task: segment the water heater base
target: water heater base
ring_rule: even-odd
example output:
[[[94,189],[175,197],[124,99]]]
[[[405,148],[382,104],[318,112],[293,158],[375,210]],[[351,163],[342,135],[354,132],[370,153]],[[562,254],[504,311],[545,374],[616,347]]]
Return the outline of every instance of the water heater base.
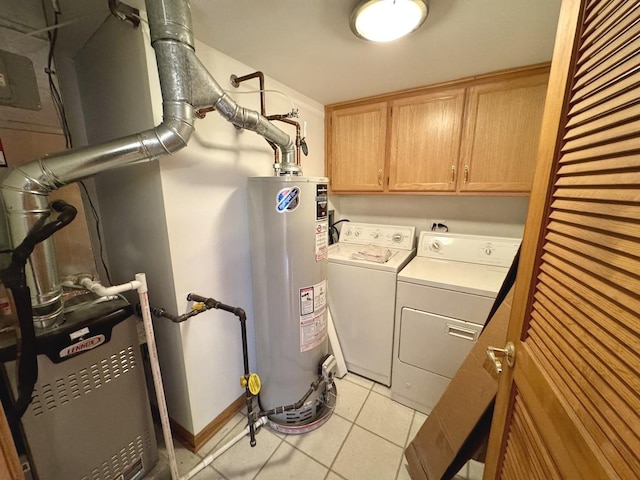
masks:
[[[316,430],[327,422],[333,413],[337,400],[337,388],[333,383],[331,390],[327,390],[325,393],[326,400],[320,410],[315,419],[301,423],[293,423],[291,422],[284,424],[277,420],[270,418],[267,423],[267,426],[274,431],[285,434],[301,434],[310,432]]]

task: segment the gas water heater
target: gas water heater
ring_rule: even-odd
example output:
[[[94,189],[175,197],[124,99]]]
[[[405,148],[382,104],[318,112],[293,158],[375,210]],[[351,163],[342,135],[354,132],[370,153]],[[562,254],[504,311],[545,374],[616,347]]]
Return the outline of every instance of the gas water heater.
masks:
[[[328,225],[327,202],[328,178],[286,175],[270,177],[254,177],[249,179],[249,205],[257,361],[257,369],[262,381],[262,388],[259,398],[261,410],[268,410],[294,402],[302,396],[321,373],[321,365],[328,354],[327,313],[327,285]],[[335,390],[328,384],[309,395],[300,408],[269,416],[270,426],[276,430],[287,433],[299,433],[312,430],[325,422],[332,412],[331,405],[335,403]]]

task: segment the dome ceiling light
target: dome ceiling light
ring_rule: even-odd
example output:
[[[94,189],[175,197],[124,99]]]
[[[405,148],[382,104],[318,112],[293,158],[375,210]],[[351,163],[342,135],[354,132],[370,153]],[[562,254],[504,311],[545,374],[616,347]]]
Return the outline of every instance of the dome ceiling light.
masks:
[[[358,37],[375,42],[388,42],[402,37],[414,31],[424,23],[428,13],[428,6],[425,0],[365,0],[356,7],[350,17],[350,25],[352,30]]]

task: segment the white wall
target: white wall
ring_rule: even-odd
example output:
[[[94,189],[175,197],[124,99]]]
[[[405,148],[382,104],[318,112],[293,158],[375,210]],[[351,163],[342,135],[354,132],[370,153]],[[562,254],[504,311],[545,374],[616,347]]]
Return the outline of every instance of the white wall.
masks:
[[[114,284],[129,281],[139,272],[146,272],[151,303],[174,312],[176,308],[159,163],[148,162],[142,164],[102,173],[94,177],[95,189],[92,194],[100,215],[105,258]],[[74,72],[67,71],[67,76],[76,80],[71,86],[77,86],[82,112],[73,111],[74,115],[83,114],[88,144],[95,144],[154,127],[151,92],[147,78],[146,46],[140,32],[110,16],[73,58]],[[168,404],[172,418],[189,430],[193,428],[178,326],[168,321],[155,321],[156,337]],[[132,302],[138,302],[134,295],[129,297]],[[108,283],[105,276],[101,275],[102,282]],[[100,252],[97,243],[93,251]]]
[[[266,140],[252,132],[238,130],[213,111],[196,123],[196,129],[187,148],[153,163],[116,170],[99,175],[96,180],[105,240],[112,276],[116,282],[130,278],[134,272],[143,271],[148,274],[150,303],[174,313],[185,313],[188,307],[186,297],[191,292],[214,298],[224,303],[244,308],[248,315],[250,365],[256,371],[247,204],[247,178],[256,175],[272,175],[273,153]],[[206,312],[180,325],[161,318],[154,322],[171,418],[196,435],[244,392],[239,385],[242,368],[240,326],[236,316],[215,310]],[[108,20],[75,59],[80,68],[78,80],[90,144],[137,131],[161,122],[161,99],[153,52],[149,44],[147,27],[142,35],[118,22]],[[291,96],[300,112],[299,122],[307,121],[309,157],[303,158],[302,167],[307,176],[320,176],[324,167],[323,106],[266,77],[266,88],[280,90]],[[243,106],[259,111],[259,93],[241,94],[237,92],[258,89],[257,78],[236,89],[229,84],[230,74],[241,76],[256,70],[240,63],[201,43],[196,44],[199,58],[217,80]],[[291,111],[291,100],[269,93],[266,102],[268,115]],[[288,133],[295,136],[295,128],[283,123],[276,124]]]
[[[363,195],[351,196],[332,196],[336,212],[336,220],[344,218],[358,222],[404,225],[415,226],[417,232],[430,229],[434,220],[444,221],[452,233],[459,233],[515,237],[522,237],[528,206],[528,197],[461,196],[407,195]]]
[[[187,312],[186,294],[193,292],[244,308],[248,313],[250,364],[256,370],[247,210],[247,177],[272,174],[272,151],[263,138],[250,131],[239,131],[214,112],[198,122],[188,148],[154,163],[109,172],[98,179],[99,198],[110,264],[115,281],[127,280],[134,272],[145,271],[149,276],[151,304],[178,313]],[[240,327],[235,316],[215,310],[204,313],[178,326],[160,318],[154,321],[171,417],[196,435],[242,394],[238,379],[242,373]],[[84,54],[88,70],[95,69],[82,81],[83,109],[95,142],[99,136],[129,133],[161,122],[162,110],[154,57],[144,23],[144,40],[129,38],[133,31],[95,35]],[[453,232],[514,236],[521,235],[528,201],[521,197],[375,196],[333,196],[332,203],[339,217],[366,222],[415,225],[418,230],[428,229],[433,219],[445,220]],[[324,170],[323,106],[266,76],[266,88],[282,90],[292,97],[300,113],[299,121],[306,121],[310,156],[302,159],[306,176],[321,176]],[[245,65],[198,41],[196,47],[199,58],[217,80],[242,106],[259,110],[259,95],[254,93],[243,95],[238,92],[257,89],[258,81],[253,79],[235,90],[229,83],[230,74],[243,75],[256,71],[254,67]],[[267,94],[267,113],[283,113],[291,109],[290,101],[276,94]],[[282,123],[281,128],[293,135],[296,130]],[[148,91],[132,87],[149,84]]]
[[[253,132],[238,130],[213,111],[196,124],[196,131],[188,147],[172,157],[161,160],[162,184],[177,303],[181,312],[187,308],[186,295],[190,292],[212,297],[224,303],[244,308],[248,316],[250,363],[255,372],[254,312],[252,301],[251,274],[247,203],[247,178],[251,176],[272,175],[273,152],[264,139]],[[242,368],[240,326],[236,317],[222,311],[209,311],[181,325],[182,341],[193,420],[194,432],[198,432],[242,393],[239,384]],[[323,106],[266,77],[265,88],[280,90],[291,96],[299,110],[300,122],[307,121],[309,156],[303,158],[302,165],[305,176],[321,176],[324,168]],[[195,48],[199,58],[221,85],[243,106],[256,110],[260,108],[258,93],[238,94],[229,82],[230,74],[243,76],[256,70],[198,42]],[[291,109],[290,100],[269,92],[266,102],[267,114],[284,113]],[[240,90],[254,90],[258,88],[258,79],[243,83]],[[294,137],[295,127],[276,122],[278,126]]]

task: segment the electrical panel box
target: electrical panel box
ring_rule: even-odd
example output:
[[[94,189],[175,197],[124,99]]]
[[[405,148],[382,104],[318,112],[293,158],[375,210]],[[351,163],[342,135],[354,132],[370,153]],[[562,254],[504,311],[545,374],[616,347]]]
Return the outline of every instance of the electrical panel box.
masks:
[[[0,105],[4,105],[19,108],[34,110],[41,110],[42,107],[34,69],[32,61],[27,57],[2,50],[0,50]]]

